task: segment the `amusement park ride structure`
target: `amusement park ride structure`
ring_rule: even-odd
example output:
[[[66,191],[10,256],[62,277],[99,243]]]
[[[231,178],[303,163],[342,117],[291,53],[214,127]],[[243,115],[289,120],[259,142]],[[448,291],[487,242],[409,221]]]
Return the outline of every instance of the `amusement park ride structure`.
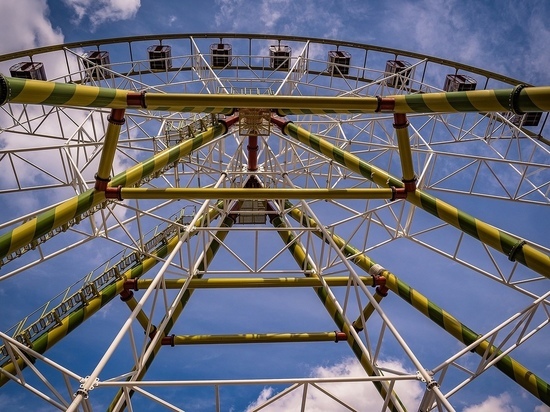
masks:
[[[0,77],[0,191],[5,212],[0,225],[0,288],[33,282],[38,297],[55,285],[58,293],[13,326],[0,325],[0,394],[15,387],[32,394],[25,402],[40,402],[60,410],[187,410],[227,410],[239,402],[246,407],[264,387],[276,387],[277,393],[251,410],[274,410],[292,396],[305,411],[314,391],[331,403],[331,410],[359,410],[368,387],[378,394],[368,405],[379,410],[451,410],[489,376],[503,376],[550,406],[548,371],[525,352],[548,333],[549,310],[550,244],[513,234],[505,213],[547,213],[550,202],[550,145],[546,137],[550,87],[535,87],[491,72],[424,55],[363,44],[283,36],[216,34],[131,37],[61,45],[0,56],[5,75]],[[366,374],[355,377],[304,377],[306,365],[332,362],[353,356]],[[409,404],[406,383],[422,389],[414,404]],[[334,388],[345,383],[358,395],[349,397]],[[400,359],[405,369],[391,369],[383,360]],[[15,304],[15,296],[2,297],[2,311]],[[196,407],[192,402],[199,394],[211,399]]]

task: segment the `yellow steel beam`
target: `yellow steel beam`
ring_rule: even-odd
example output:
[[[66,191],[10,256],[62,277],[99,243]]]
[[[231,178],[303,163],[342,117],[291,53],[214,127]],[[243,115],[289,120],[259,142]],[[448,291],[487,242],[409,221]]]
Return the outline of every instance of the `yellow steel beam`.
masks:
[[[263,199],[267,200],[274,199],[392,199],[397,197],[396,190],[390,188],[346,189],[315,189],[287,188],[277,189],[263,188],[259,189],[243,188],[175,188],[155,189],[122,187],[120,188],[108,188],[107,198],[132,199],[249,199]]]

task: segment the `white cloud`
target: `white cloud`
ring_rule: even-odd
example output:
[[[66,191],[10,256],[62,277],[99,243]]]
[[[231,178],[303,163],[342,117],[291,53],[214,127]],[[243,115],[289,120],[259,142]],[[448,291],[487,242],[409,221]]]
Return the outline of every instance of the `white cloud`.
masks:
[[[341,30],[344,26],[341,17],[332,12],[335,2],[331,0],[320,1],[316,0],[305,0],[298,2],[287,0],[262,0],[257,2],[257,6],[250,8],[244,0],[216,0],[216,13],[214,19],[217,28],[222,31],[233,31],[269,33],[276,33],[288,35],[307,35],[318,37],[338,38]]]
[[[389,23],[397,39],[407,36],[409,45],[416,44],[419,51],[440,57],[444,57],[463,62],[472,62],[478,60],[484,53],[482,41],[483,37],[480,32],[481,28],[476,28],[472,24],[468,14],[464,12],[463,3],[453,0],[443,3],[436,0],[424,0],[417,2],[394,5],[393,16]]]
[[[4,53],[29,49],[41,46],[63,43],[64,37],[60,29],[52,27],[51,23],[48,17],[49,10],[47,5],[46,0],[19,0],[17,1],[6,1],[0,2],[0,24],[2,28],[2,41],[0,44],[0,53]]]
[[[505,412],[521,412],[521,409],[514,405],[513,405],[511,397],[508,393],[503,393],[497,397],[493,396],[489,396],[486,400],[479,404],[474,405],[464,408],[462,412],[492,412],[496,411]]]
[[[268,29],[273,29],[280,19],[286,15],[282,12],[288,9],[291,3],[287,0],[276,0],[268,2],[263,1],[260,9],[261,11],[260,20],[264,26]]]
[[[547,23],[546,17],[544,15],[533,13],[527,25],[528,31],[528,51],[527,58],[523,60],[528,67],[535,82],[540,82],[540,84],[548,84],[550,81],[550,77],[548,73],[548,67],[550,67],[550,54],[543,50],[547,50],[547,46],[550,42],[550,29]]]
[[[140,0],[63,0],[66,5],[72,9],[75,14],[75,22],[78,24],[86,18],[90,21],[93,30],[103,23],[131,19],[135,17],[141,5]]]
[[[550,55],[543,52],[550,39],[550,31],[545,19],[548,14],[548,3],[534,0],[526,3],[530,6],[518,8],[516,2],[498,2],[498,7],[489,2],[462,1],[452,0],[442,2],[435,0],[420,0],[412,2],[390,4],[392,17],[381,30],[380,37],[388,37],[387,43],[393,47],[402,48],[444,58],[494,71],[526,81],[543,84],[548,82],[549,77],[546,68],[550,63]],[[524,78],[527,71],[529,79]]]
[[[534,412],[550,412],[550,407],[546,405],[539,405],[535,407]]]
[[[383,404],[383,400],[372,383],[347,383],[340,383],[320,384],[321,387],[356,410],[379,410]],[[317,378],[342,377],[361,377],[366,375],[364,370],[354,358],[344,359],[341,363],[330,366],[319,366],[313,369],[311,376]],[[320,391],[310,385],[307,392],[306,411],[329,411],[348,410]],[[418,408],[423,392],[422,386],[418,381],[396,382],[395,390],[403,404],[412,410]],[[278,411],[299,410],[302,402],[303,387],[300,387],[266,407],[262,411],[274,412]],[[256,400],[248,406],[247,411],[250,411],[262,404],[276,394],[272,387],[263,389]],[[403,366],[399,361],[392,360],[381,362],[382,366],[402,372],[406,372]]]

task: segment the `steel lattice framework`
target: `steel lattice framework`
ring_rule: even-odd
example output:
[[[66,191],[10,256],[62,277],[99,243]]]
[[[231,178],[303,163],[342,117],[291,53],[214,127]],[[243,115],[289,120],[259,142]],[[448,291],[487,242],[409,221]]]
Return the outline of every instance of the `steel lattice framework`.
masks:
[[[410,52],[339,41],[268,35],[195,34],[132,37],[62,45],[0,56],[3,74],[20,61],[30,62],[26,74],[15,71],[1,78],[0,189],[4,211],[0,230],[0,288],[32,287],[45,304],[10,328],[18,318],[16,295],[2,298],[1,309],[11,315],[0,333],[0,391],[18,387],[35,395],[31,398],[62,410],[141,410],[146,406],[170,410],[222,410],[254,400],[265,386],[277,393],[252,408],[307,408],[313,391],[341,410],[358,410],[372,387],[380,394],[368,406],[382,410],[451,410],[492,378],[504,376],[548,405],[550,400],[544,344],[548,336],[550,251],[542,220],[550,203],[550,151],[547,136],[550,87],[536,87],[480,69]],[[307,366],[336,362],[354,356],[366,374],[358,377],[308,376]],[[396,370],[387,359],[399,359],[405,369]],[[340,393],[344,382],[357,397]],[[541,233],[540,238],[524,239],[524,233]],[[411,404],[411,387],[421,391]]]

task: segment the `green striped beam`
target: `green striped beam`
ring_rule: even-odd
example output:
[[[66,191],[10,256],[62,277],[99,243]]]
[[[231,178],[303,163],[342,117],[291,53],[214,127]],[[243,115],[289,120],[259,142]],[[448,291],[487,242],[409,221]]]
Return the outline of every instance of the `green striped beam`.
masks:
[[[164,150],[153,156],[149,159],[130,168],[113,178],[109,185],[111,187],[135,185],[138,181],[159,171],[170,164],[189,154],[227,132],[227,128],[223,123],[219,123],[203,132],[198,134],[192,139],[186,140],[179,144],[170,148]]]
[[[416,179],[412,157],[412,153],[410,144],[409,127],[409,123],[405,114],[396,114],[394,116],[394,122],[393,127],[395,128],[399,153],[402,169],[402,182],[414,183]]]
[[[418,310],[423,314],[461,342],[468,345],[476,341],[480,336],[420,293],[412,288],[388,270],[384,270],[381,275],[386,278],[386,287],[391,290]],[[509,356],[505,356],[494,365],[509,377],[542,401],[550,406],[550,385]],[[376,263],[363,253],[349,244],[346,240],[331,232],[331,238],[344,254],[356,265],[368,273]],[[318,228],[315,221],[287,202],[285,206],[290,209],[290,216],[305,227]],[[500,351],[485,339],[474,350],[481,356],[499,355]],[[313,233],[328,243],[322,231],[318,229]]]
[[[121,128],[125,121],[124,117],[125,111],[124,109],[112,109],[111,113],[108,117],[108,125],[105,136],[100,160],[96,177],[97,181],[96,185],[96,189],[100,190],[98,187],[98,183],[103,190],[110,178],[110,173],[115,155]]]
[[[76,217],[105,201],[105,192],[90,189],[82,194],[74,197],[22,224],[16,228],[0,236],[0,259],[27,246],[49,232],[66,224]],[[115,176],[108,186],[129,186],[137,183],[143,178],[151,175],[216,138],[226,132],[226,127],[222,124],[218,124],[193,138],[163,151]]]
[[[193,279],[189,281],[188,289],[243,288],[253,288],[292,287],[319,287],[323,285],[319,279],[311,278],[279,277],[281,278],[247,278],[219,278]],[[348,277],[341,276],[337,277],[329,276],[331,277],[324,277],[326,283],[330,286],[347,286],[349,281]],[[163,286],[169,289],[180,289],[188,279],[166,279]],[[145,289],[152,283],[152,279],[139,279],[136,285],[138,289]],[[372,286],[372,277],[361,277],[360,279],[365,285]]]
[[[228,215],[222,222],[219,229],[216,233],[215,237],[213,237],[200,262],[197,269],[198,274],[194,277],[201,280],[203,271],[205,271],[219,249],[221,243],[226,237],[229,232],[227,229],[231,227],[234,223],[234,219]],[[167,314],[160,323],[160,326],[166,322],[164,327],[157,331],[164,337],[168,336],[173,326],[179,317],[190,298],[194,290],[190,288],[186,289],[177,303],[170,317],[166,318]],[[158,339],[149,356],[141,362],[141,366],[135,377],[132,373],[132,380],[142,380],[162,346],[162,339]],[[123,410],[126,406],[126,400],[121,400],[123,393],[121,388],[114,397],[108,409],[109,412],[116,410]],[[117,409],[118,402],[123,403]],[[129,396],[133,396],[133,391],[131,391]],[[136,371],[135,365],[132,371]],[[204,222],[205,226],[209,223]]]
[[[139,323],[143,329],[145,333],[149,332],[150,333],[155,331],[155,327],[150,321],[143,309],[139,309],[137,314],[136,319]],[[132,313],[138,305],[138,303],[133,294],[126,293],[126,292],[121,295],[121,298],[127,305]]]
[[[386,277],[386,286],[404,300],[454,337],[466,345],[474,343],[480,336],[463,324],[450,314],[441,308],[391,273],[387,272],[384,276]],[[497,361],[495,365],[499,370],[521,386],[546,404],[550,406],[550,385],[511,357],[507,355]],[[497,348],[486,340],[483,340],[473,349],[477,354],[491,358],[499,356],[502,352]]]
[[[345,334],[341,332],[315,332],[311,333],[275,333],[259,334],[255,333],[216,335],[177,335],[167,336],[163,341],[163,345],[169,345],[173,346],[178,345],[213,344],[237,344],[260,343],[318,342],[338,342],[347,338]]]
[[[316,114],[388,112],[406,114],[419,113],[424,114],[429,113],[486,112],[512,112],[518,114],[529,112],[539,112],[550,111],[550,87],[524,87],[520,85],[510,89],[469,91],[459,92],[424,93],[406,95],[397,95],[378,98],[375,106],[372,98],[308,97],[304,99],[311,103],[298,104],[298,98],[291,105],[282,100],[280,104],[274,95],[273,104],[260,107],[275,107],[278,116]],[[340,103],[339,99],[349,99]]]
[[[348,325],[345,321],[344,315],[334,300],[333,300],[324,286],[319,286],[313,288],[340,331],[344,332],[347,337],[347,341],[355,355],[366,372],[370,376],[379,376],[371,361],[362,350],[351,331]],[[290,252],[298,264],[304,271],[307,277],[318,278],[318,277],[310,263],[305,249],[301,243],[297,241],[291,230],[281,230],[287,227],[283,220],[280,216],[271,216],[271,222],[275,228],[279,229],[277,232],[283,241],[288,247]],[[387,395],[387,391],[382,382],[372,382],[384,400]],[[389,407],[393,412],[405,408],[395,393],[392,394],[398,402],[400,407],[396,406],[390,398]]]
[[[43,354],[54,345],[79,326],[86,320],[96,313],[114,298],[124,290],[124,282],[128,279],[135,279],[140,277],[159,262],[159,258],[163,258],[169,254],[177,244],[178,240],[176,235],[163,246],[149,257],[144,258],[139,264],[125,272],[119,280],[99,291],[97,296],[90,299],[80,308],[71,313],[70,315],[62,319],[60,324],[48,331],[33,342],[30,348],[39,353]],[[15,374],[16,369],[13,363],[10,361],[1,366],[8,372]],[[0,373],[0,386],[6,383],[9,379],[4,375]],[[26,366],[21,360],[18,364],[20,369]]]
[[[524,265],[547,278],[550,278],[550,257],[529,244],[525,240],[509,234],[464,212],[453,206],[417,188],[414,192],[407,193],[406,199],[414,205],[422,209],[508,256],[509,260],[518,262]],[[282,127],[283,132],[340,164],[383,187],[392,187],[401,188],[405,186],[403,182],[385,171],[369,164],[356,156],[337,147],[319,136],[309,132],[291,122],[285,123],[279,120],[273,121]]]
[[[413,113],[494,112],[512,112],[516,113],[550,111],[550,87],[527,87],[519,85],[511,89],[432,93],[378,97],[293,96],[202,94],[164,93],[139,93],[122,90],[82,85],[48,82],[0,76],[0,105],[8,102],[15,103],[38,104],[61,106],[124,108],[143,108],[174,112],[190,112],[232,114],[235,109],[246,108],[273,108],[281,116],[296,114],[373,113],[378,112]]]
[[[74,84],[72,83],[59,83],[10,77],[0,75],[0,104],[4,104],[8,102],[28,104],[39,104],[55,106],[71,106],[82,107],[123,109],[127,108],[127,96],[130,91],[124,90]]]

